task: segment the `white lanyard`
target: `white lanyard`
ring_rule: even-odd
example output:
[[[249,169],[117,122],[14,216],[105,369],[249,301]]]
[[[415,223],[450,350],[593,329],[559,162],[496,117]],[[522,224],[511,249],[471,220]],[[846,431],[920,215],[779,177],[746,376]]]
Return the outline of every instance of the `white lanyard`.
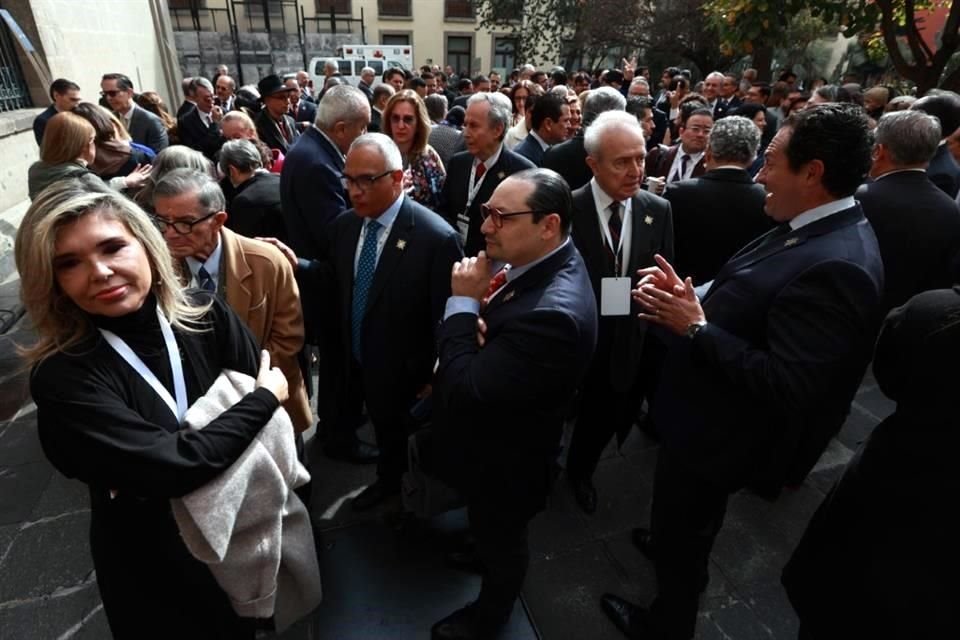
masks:
[[[179,350],[170,325],[158,307],[157,313],[162,334],[164,339],[173,377],[176,396],[176,401],[155,375],[145,364],[139,356],[127,345],[125,341],[111,331],[100,329],[102,335],[110,345],[155,391],[167,405],[180,424],[187,410],[187,396],[181,360],[179,356]]]
[[[471,165],[472,169],[468,186],[468,197],[464,208],[465,212],[469,210],[485,179],[491,170],[486,168],[479,181],[476,181],[476,169],[478,168]],[[481,163],[476,166],[479,166],[485,163]]]
[[[613,243],[609,228],[609,223],[603,224],[604,212],[601,212],[600,221],[601,230],[604,236],[606,246],[612,254],[614,258],[616,275],[621,275],[622,252],[624,241],[624,237],[627,232],[627,222],[632,209],[628,200],[626,205],[615,200],[614,202],[620,203],[622,211],[621,227],[621,231],[618,245],[615,254],[613,250]],[[604,211],[612,216],[608,206]]]

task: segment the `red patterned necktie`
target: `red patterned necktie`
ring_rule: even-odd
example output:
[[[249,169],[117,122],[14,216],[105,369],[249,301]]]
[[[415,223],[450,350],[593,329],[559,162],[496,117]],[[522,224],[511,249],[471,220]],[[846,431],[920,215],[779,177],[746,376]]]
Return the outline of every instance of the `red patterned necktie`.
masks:
[[[507,269],[501,269],[491,279],[487,290],[481,302],[481,309],[485,309],[493,295],[502,287],[503,287],[507,280]]]
[[[486,167],[484,163],[480,162],[477,166],[475,172],[475,183],[478,183],[482,178],[486,171]]]

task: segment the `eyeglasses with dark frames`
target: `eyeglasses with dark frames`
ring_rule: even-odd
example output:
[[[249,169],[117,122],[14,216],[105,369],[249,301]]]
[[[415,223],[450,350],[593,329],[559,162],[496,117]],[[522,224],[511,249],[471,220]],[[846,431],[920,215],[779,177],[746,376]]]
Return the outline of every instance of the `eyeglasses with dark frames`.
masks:
[[[111,97],[109,98],[115,97],[119,94],[126,91],[122,89],[118,89],[116,90],[106,90],[100,92],[101,97]]]
[[[499,229],[503,227],[503,220],[512,217],[530,214],[536,215],[539,214],[548,214],[552,212],[545,210],[535,210],[512,212],[502,212],[497,208],[485,203],[480,205],[480,211],[481,217],[484,221],[489,217],[492,217],[494,226]]]
[[[341,178],[341,183],[344,189],[349,189],[352,185],[361,191],[365,192],[373,187],[374,183],[381,178],[393,173],[393,170],[388,170],[380,174],[371,176],[351,176],[343,174]]]
[[[390,120],[392,124],[398,124],[402,123],[408,126],[413,126],[416,122],[416,117],[412,115],[391,114]]]
[[[179,235],[187,235],[191,233],[194,226],[209,219],[218,212],[214,211],[196,220],[190,221],[174,221],[172,222],[151,214],[151,218],[162,234],[165,233],[168,227],[172,227]]]

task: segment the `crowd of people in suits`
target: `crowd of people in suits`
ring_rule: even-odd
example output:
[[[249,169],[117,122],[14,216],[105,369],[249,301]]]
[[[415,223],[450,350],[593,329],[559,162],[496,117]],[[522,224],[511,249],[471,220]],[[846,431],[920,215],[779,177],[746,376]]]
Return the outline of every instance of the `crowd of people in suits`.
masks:
[[[178,561],[151,567],[162,586],[203,568],[184,548],[162,506],[235,462],[277,405],[286,409],[301,462],[312,454],[377,466],[377,479],[352,500],[352,509],[367,510],[400,497],[412,434],[419,434],[426,474],[460,494],[471,524],[472,544],[447,559],[483,575],[478,599],[432,626],[434,640],[492,638],[504,626],[520,593],[529,560],[527,525],[545,506],[561,467],[580,509],[593,515],[601,498],[592,478],[611,439],[622,445],[635,424],[660,441],[649,527],[633,531],[634,545],[654,561],[659,593],[649,609],[607,593],[600,606],[630,638],[691,638],[713,544],[732,492],[748,489],[770,499],[804,479],[842,425],[871,358],[880,386],[899,405],[865,445],[819,510],[784,574],[784,585],[801,619],[803,638],[854,637],[864,627],[917,638],[944,635],[954,588],[946,571],[921,572],[952,548],[942,507],[956,485],[947,472],[946,448],[911,438],[910,429],[923,429],[949,442],[949,356],[960,340],[957,317],[960,270],[960,95],[938,90],[909,100],[887,88],[817,83],[802,91],[790,72],[773,84],[713,71],[695,85],[685,69],[665,68],[655,96],[645,68],[625,59],[621,68],[590,74],[520,67],[502,81],[499,74],[458,77],[439,69],[363,71],[359,88],[348,85],[330,64],[319,92],[303,70],[238,89],[227,71],[183,80],[186,99],[172,118],[156,94],[138,93],[124,74],[103,75],[100,104],[83,102],[77,84],[59,79],[51,87],[52,106],[34,122],[41,158],[29,171],[32,205],[16,241],[25,302],[42,340],[30,354],[43,448],[60,471],[89,483],[100,542],[92,548],[107,616],[116,637],[130,637],[131,602],[155,593],[135,587],[121,548],[102,543],[142,527]],[[219,367],[236,367],[259,382],[207,437],[185,432],[156,400],[175,391],[177,370],[158,331],[169,324],[181,342],[190,402],[210,389]],[[212,609],[209,637],[253,637],[258,625],[245,625],[209,580],[196,585],[196,599]],[[97,332],[117,331],[156,375],[109,377],[97,367],[124,367]],[[92,388],[80,379],[51,390],[53,364],[96,379],[96,392],[110,397],[102,413],[88,407]],[[136,476],[138,460],[166,472],[192,470],[191,481],[168,487]],[[924,584],[910,599],[894,601],[885,589],[898,580]],[[197,611],[186,606],[163,611],[171,635]],[[315,398],[319,445],[307,452],[301,434],[315,424],[310,397]],[[95,424],[118,417],[137,427],[98,435]],[[212,321],[214,338],[196,338],[189,321]],[[369,418],[377,442],[364,442],[356,431]],[[883,571],[906,539],[913,553]],[[90,364],[76,346],[97,350]],[[309,505],[310,484],[295,491]]]

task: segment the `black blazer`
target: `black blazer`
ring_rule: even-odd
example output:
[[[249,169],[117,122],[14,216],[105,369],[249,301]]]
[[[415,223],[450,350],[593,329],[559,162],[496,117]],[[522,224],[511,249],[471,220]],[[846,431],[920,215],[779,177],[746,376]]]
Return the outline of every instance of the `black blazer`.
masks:
[[[632,311],[628,317],[599,317],[598,344],[590,374],[606,376],[613,390],[623,392],[632,388],[637,375],[648,323],[637,318],[642,309],[631,301]],[[658,196],[641,191],[632,198],[631,248],[626,273],[631,277],[633,290],[638,282],[637,269],[655,265],[653,255],[659,253],[672,262],[674,253],[672,216],[670,203]],[[600,310],[601,278],[613,276],[613,261],[600,226],[590,183],[572,193],[574,208],[572,238],[586,265],[598,310]]]
[[[885,286],[884,303],[887,310],[900,305],[921,291],[948,287],[960,281],[960,208],[921,171],[905,171],[891,174],[861,186],[856,195],[877,236],[885,272]]]
[[[178,135],[181,144],[201,152],[212,161],[226,141],[223,136],[220,124],[213,122],[208,126],[204,123],[199,109],[194,108],[183,116],[178,118]]]
[[[450,289],[452,264],[462,257],[459,235],[438,215],[405,197],[378,261],[363,320],[362,355],[364,388],[377,390],[376,398],[367,393],[366,403],[383,403],[373,413],[408,411],[417,391],[432,380],[434,364],[436,360],[436,333]],[[348,209],[329,225],[329,247],[324,247],[322,260],[309,263],[313,278],[332,278],[334,286],[322,285],[323,289],[336,291],[328,302],[334,302],[338,318],[340,367],[344,378],[350,370],[352,355],[351,314],[356,252],[364,219]]]
[[[676,156],[680,148],[680,142],[669,147],[659,146],[648,153],[645,163],[645,174],[646,176],[667,178]],[[701,176],[706,172],[704,155],[694,168],[691,174],[691,178],[696,178]]]
[[[876,238],[858,205],[809,224],[769,242],[766,235],[746,247],[722,268],[701,301],[708,323],[692,340],[685,337],[672,338],[653,405],[654,420],[662,432],[662,442],[684,465],[719,488],[732,491],[749,484],[767,497],[774,497],[785,482],[799,485],[843,423],[869,360],[882,315],[883,268]]]
[[[280,175],[264,172],[258,172],[245,182],[239,185],[228,207],[229,216],[226,222],[226,226],[237,233],[249,237],[275,237],[286,243],[288,242],[288,235],[285,228],[280,193]]]
[[[513,152],[524,157],[536,166],[541,166],[545,151],[538,141],[529,133],[526,138],[517,145],[513,150]]]
[[[53,104],[38,115],[36,117],[33,122],[33,130],[37,144],[41,145],[45,127],[50,118],[54,117],[58,112]]]
[[[308,126],[313,124],[316,119],[317,105],[313,102],[301,99],[298,103],[296,115],[294,119],[298,127],[302,130]]]
[[[439,362],[434,389],[435,415],[433,460],[436,472],[448,483],[461,489],[471,503],[478,503],[517,518],[529,518],[544,507],[569,398],[573,397],[588,369],[593,354],[597,332],[596,308],[586,267],[572,241],[504,287],[482,314],[487,326],[485,347],[479,349],[476,336],[477,315],[466,313],[453,314],[440,327]]]
[[[465,255],[474,256],[481,250],[485,249],[485,241],[480,230],[481,224],[480,205],[487,202],[495,189],[506,177],[523,170],[535,167],[530,161],[503,146],[498,161],[485,174],[481,185],[466,214],[469,220],[469,227],[464,247]],[[462,214],[466,207],[470,177],[473,167],[474,158],[468,151],[453,155],[447,168],[447,177],[442,191],[438,212],[457,230],[457,216]]]
[[[930,162],[926,172],[932,182],[952,198],[956,198],[960,187],[960,167],[955,160],[946,144],[941,144]]]
[[[572,138],[550,148],[544,154],[543,161],[541,166],[555,171],[561,175],[573,191],[590,182],[593,176],[592,172],[586,163],[587,154],[584,146],[583,129]]]
[[[744,169],[725,168],[708,171],[702,177],[671,183],[664,196],[673,206],[676,259],[673,264],[682,277],[691,276],[696,286],[711,281],[728,259],[749,242],[772,228],[773,222],[764,212],[766,193],[764,187],[755,183]]]
[[[285,154],[300,135],[297,130],[295,122],[290,116],[285,114],[282,116],[286,124],[291,136],[291,142],[288,143],[280,131],[278,124],[271,117],[265,108],[256,115],[255,123],[259,139],[265,143],[270,149],[278,149]]]
[[[176,114],[176,118],[179,120],[183,116],[188,113],[192,110],[196,108],[196,104],[187,100],[183,100],[185,101],[180,105]]]

